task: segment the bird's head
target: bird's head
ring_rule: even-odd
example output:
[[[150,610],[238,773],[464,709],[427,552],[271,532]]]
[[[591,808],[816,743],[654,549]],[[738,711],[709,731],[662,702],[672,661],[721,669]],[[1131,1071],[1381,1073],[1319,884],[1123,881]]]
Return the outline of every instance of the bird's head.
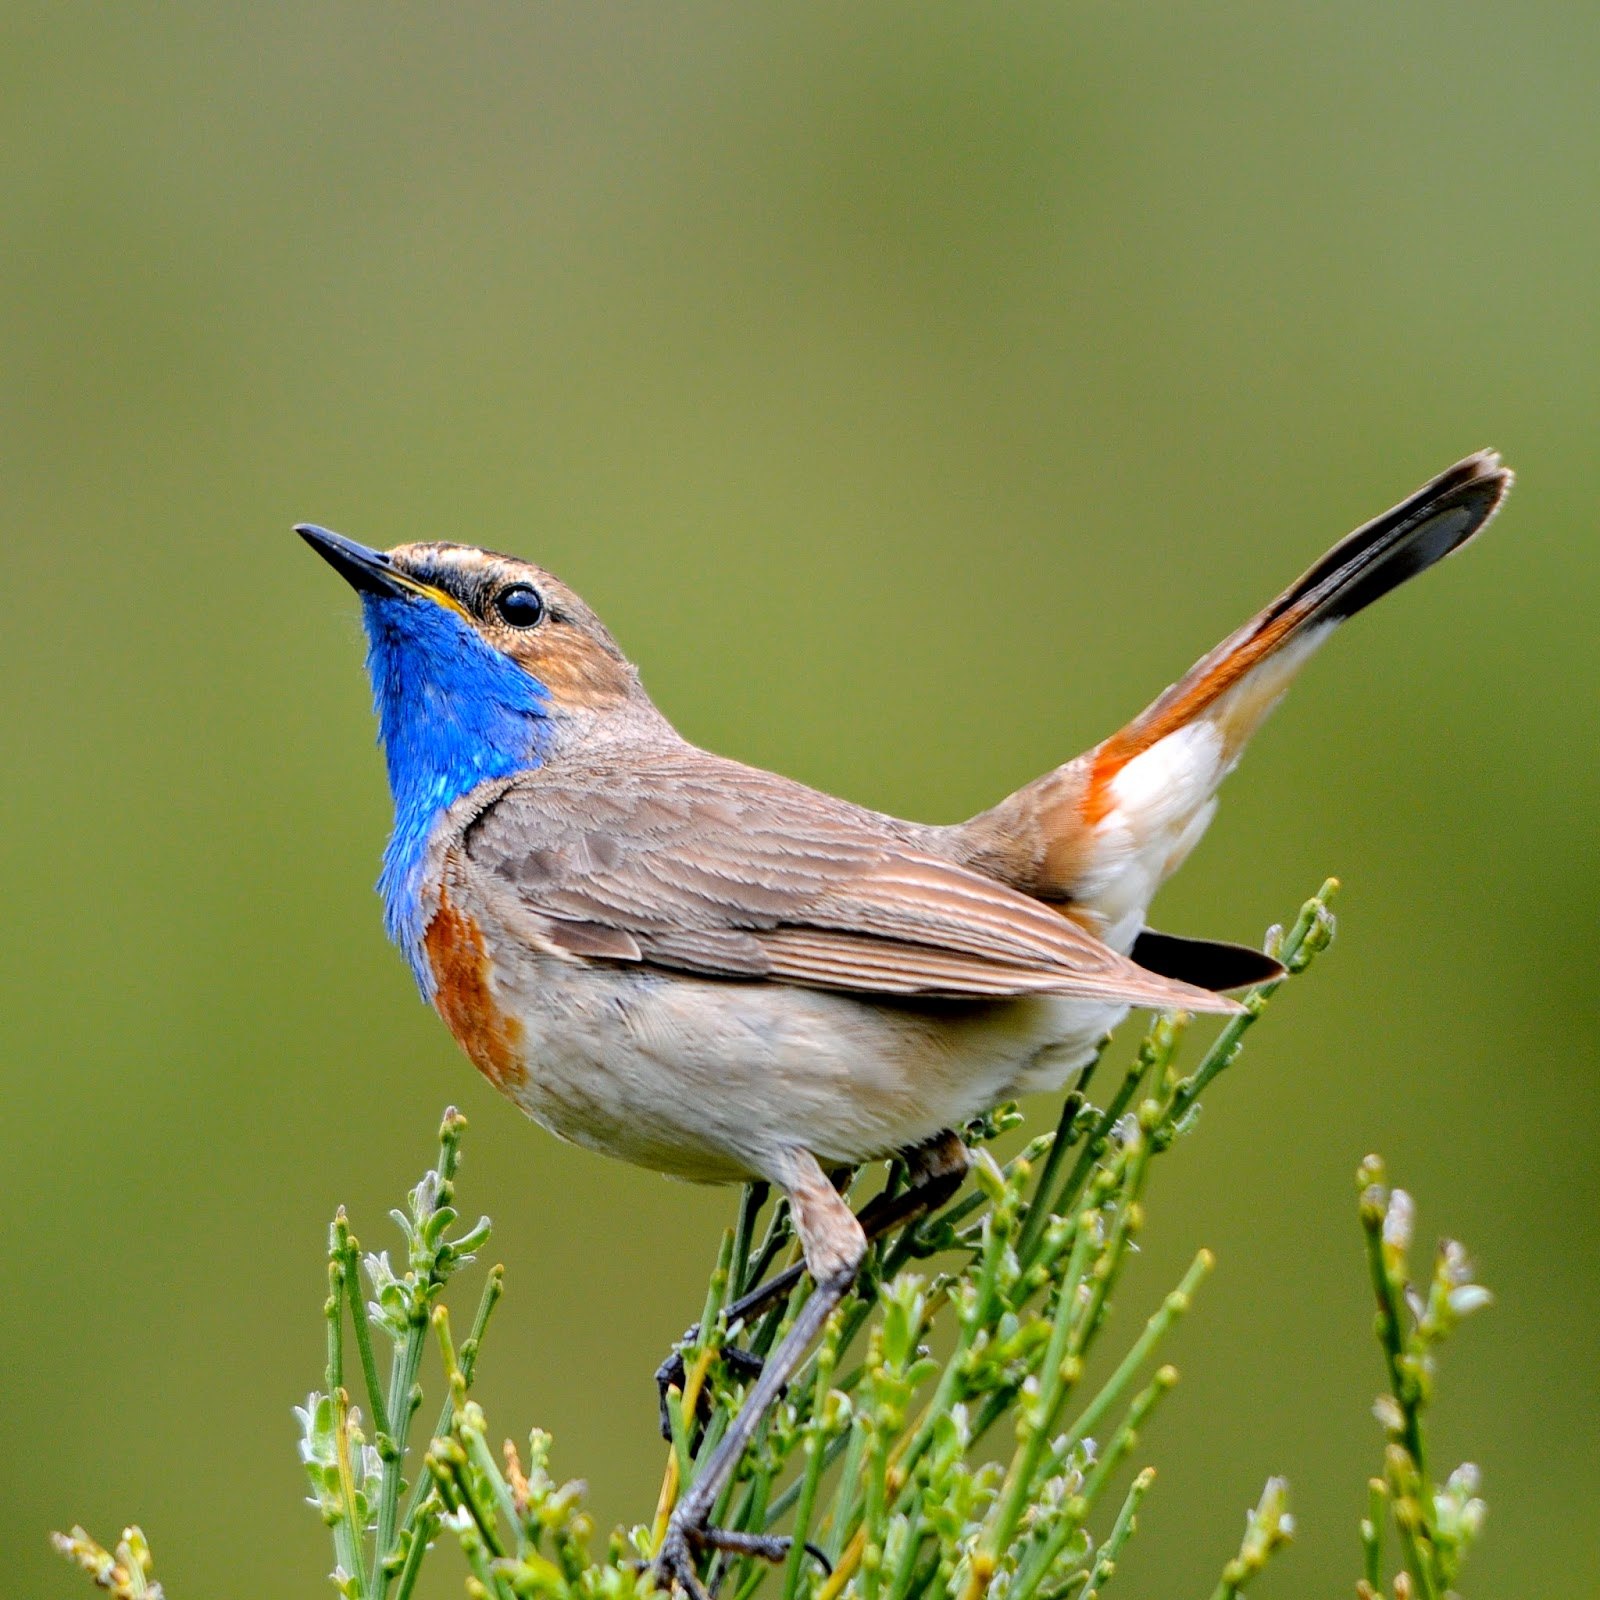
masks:
[[[543,569],[521,559],[465,545],[437,542],[403,544],[381,552],[319,527],[304,524],[296,530],[359,592],[371,647],[375,690],[385,692],[380,675],[398,671],[408,687],[425,690],[431,702],[439,694],[499,700],[552,716],[605,711],[638,695],[637,675],[600,619],[576,594]]]
[[[516,558],[454,543],[413,543],[377,551],[314,525],[296,529],[360,594],[369,646],[367,661],[397,817],[381,885],[390,904],[391,930],[409,914],[429,836],[441,812],[481,783],[538,767],[569,742],[588,738],[620,711],[655,719],[634,670],[599,619],[578,596],[541,568]]]

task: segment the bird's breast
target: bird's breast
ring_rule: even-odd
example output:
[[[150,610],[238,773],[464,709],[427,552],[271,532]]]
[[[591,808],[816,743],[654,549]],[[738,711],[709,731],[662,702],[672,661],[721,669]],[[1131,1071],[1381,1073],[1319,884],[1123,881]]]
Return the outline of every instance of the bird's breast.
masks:
[[[438,1011],[479,1071],[524,1111],[562,1138],[653,1169],[699,1180],[724,1181],[770,1172],[779,1150],[799,1144],[827,1162],[853,1163],[915,1144],[1017,1093],[1054,1087],[1083,1060],[1125,1007],[1048,995],[996,1001],[917,1004],[758,981],[707,979],[619,961],[575,959],[540,948],[498,900],[464,875],[446,875],[425,940]]]
[[[464,1051],[492,1085],[513,1096],[525,1080],[522,1022],[498,1005],[491,976],[491,959],[481,926],[472,914],[458,906],[442,887],[437,907],[424,936],[424,951],[434,980],[433,1004]]]

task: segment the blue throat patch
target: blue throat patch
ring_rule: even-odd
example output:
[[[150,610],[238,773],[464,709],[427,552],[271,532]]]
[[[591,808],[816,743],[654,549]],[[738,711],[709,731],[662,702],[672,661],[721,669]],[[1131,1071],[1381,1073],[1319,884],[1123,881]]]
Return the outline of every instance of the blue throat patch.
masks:
[[[385,903],[385,929],[407,958],[425,1000],[433,999],[434,982],[424,949],[423,872],[428,844],[442,812],[481,783],[540,766],[549,741],[548,691],[538,680],[483,641],[464,619],[430,599],[362,594],[363,614],[369,645],[367,660],[395,812],[394,828],[386,848],[378,888]]]

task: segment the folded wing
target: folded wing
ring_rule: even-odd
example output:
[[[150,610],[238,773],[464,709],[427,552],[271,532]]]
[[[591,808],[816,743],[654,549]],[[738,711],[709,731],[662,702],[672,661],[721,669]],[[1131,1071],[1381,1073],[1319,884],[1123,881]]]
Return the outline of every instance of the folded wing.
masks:
[[[546,944],[580,958],[633,962],[728,979],[756,979],[906,998],[991,998],[1046,993],[1163,1009],[1235,1011],[1235,1002],[1198,987],[1143,969],[1037,900],[925,849],[921,829],[850,805],[788,780],[686,747],[610,768],[556,763],[501,786],[466,829],[461,848],[483,893],[513,899]]]

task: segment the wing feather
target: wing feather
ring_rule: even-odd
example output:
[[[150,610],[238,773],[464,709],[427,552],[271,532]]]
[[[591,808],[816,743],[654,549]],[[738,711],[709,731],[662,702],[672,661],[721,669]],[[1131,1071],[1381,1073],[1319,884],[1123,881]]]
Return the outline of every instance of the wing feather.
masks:
[[[936,853],[933,832],[871,812],[786,779],[684,746],[608,767],[558,762],[498,786],[464,832],[463,850],[480,876],[542,921],[554,943],[579,957],[631,961],[712,976],[766,979],[831,989],[905,997],[986,998],[1045,993],[1163,1008],[1230,1011],[1236,1002],[1140,968],[1046,905]]]

